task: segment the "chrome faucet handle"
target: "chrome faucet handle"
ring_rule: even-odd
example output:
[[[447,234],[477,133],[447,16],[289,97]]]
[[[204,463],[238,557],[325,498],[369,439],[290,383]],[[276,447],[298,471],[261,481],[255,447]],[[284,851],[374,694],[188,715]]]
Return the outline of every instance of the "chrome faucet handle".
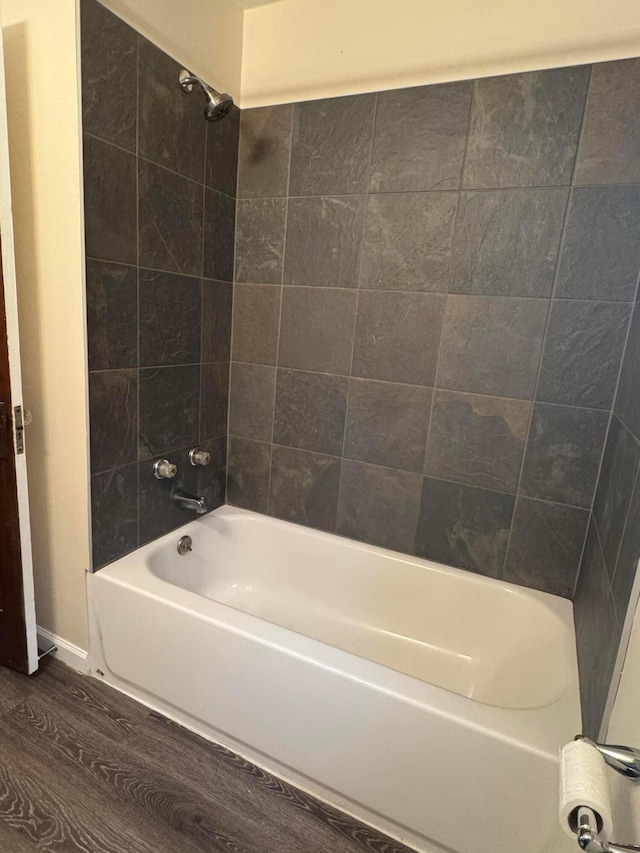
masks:
[[[189,455],[189,459],[192,466],[205,466],[209,464],[211,460],[211,455],[209,452],[196,447],[190,450]]]
[[[636,780],[640,778],[640,750],[630,747],[619,745],[599,744],[584,736],[580,736],[576,739],[582,740],[592,746],[601,754],[606,764],[621,774],[628,778]]]
[[[157,479],[171,479],[175,477],[177,473],[177,466],[165,459],[157,459],[153,465],[153,470],[154,474]]]

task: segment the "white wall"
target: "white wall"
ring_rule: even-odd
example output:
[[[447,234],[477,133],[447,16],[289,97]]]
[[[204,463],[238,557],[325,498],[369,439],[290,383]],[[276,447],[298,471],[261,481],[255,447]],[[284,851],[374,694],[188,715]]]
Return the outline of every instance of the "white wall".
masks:
[[[219,90],[229,92],[237,101],[240,97],[243,11],[232,0],[144,0],[100,0],[105,5],[168,53]]]
[[[247,107],[371,91],[597,61],[640,55],[640,3],[634,0],[472,0],[281,0],[270,5],[245,11],[241,107]]]
[[[77,0],[0,0],[5,48],[10,147],[25,405],[35,418],[26,431],[38,625],[84,650],[88,646],[85,575],[90,563],[87,444],[85,327],[83,265],[83,226],[81,202],[81,130],[77,28]],[[243,11],[229,0],[107,0],[103,3],[211,83],[238,96],[240,86]]]
[[[12,186],[23,376],[24,404],[33,414],[33,423],[26,429],[37,619],[42,627],[85,649],[87,645],[85,573],[89,563],[87,439],[84,326],[79,121],[76,50],[76,0],[0,0],[4,36]]]

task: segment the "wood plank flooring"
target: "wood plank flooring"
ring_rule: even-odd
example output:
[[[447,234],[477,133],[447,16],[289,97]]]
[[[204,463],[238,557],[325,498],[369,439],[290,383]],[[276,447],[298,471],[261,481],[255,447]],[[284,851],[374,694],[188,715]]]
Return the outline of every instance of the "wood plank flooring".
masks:
[[[219,745],[211,744],[91,678],[80,675],[54,661],[48,661],[36,676],[26,677],[0,668],[0,853],[32,853],[36,851],[102,853],[284,853],[411,853],[409,849],[266,773]]]

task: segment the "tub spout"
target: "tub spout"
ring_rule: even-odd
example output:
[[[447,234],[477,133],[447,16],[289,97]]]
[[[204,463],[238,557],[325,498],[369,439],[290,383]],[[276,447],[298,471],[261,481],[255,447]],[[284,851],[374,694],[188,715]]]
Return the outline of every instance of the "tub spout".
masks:
[[[201,514],[208,512],[206,501],[204,497],[192,495],[180,489],[175,489],[172,496],[173,502],[179,507],[183,509],[195,511],[196,513]]]

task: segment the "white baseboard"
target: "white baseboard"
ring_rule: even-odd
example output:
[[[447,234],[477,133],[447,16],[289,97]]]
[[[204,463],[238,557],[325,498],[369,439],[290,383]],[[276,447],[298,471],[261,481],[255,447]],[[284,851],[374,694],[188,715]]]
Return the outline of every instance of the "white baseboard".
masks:
[[[37,627],[38,640],[44,641],[43,645],[55,644],[56,650],[52,654],[56,659],[75,670],[84,674],[89,673],[89,657],[88,652],[61,638],[42,628]]]

